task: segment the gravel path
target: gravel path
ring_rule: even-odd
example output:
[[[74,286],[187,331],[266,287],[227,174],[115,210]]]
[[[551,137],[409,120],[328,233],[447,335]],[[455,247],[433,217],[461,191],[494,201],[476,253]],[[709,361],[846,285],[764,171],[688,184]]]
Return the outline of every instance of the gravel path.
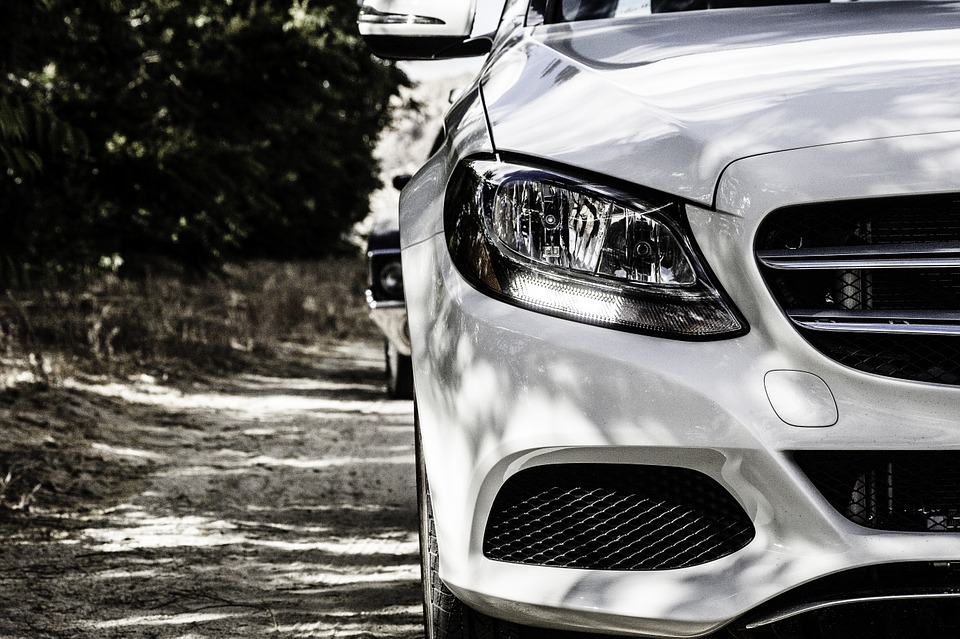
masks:
[[[89,637],[106,638],[421,637],[412,436],[412,403],[387,401],[383,395],[380,346],[361,343],[289,349],[286,362],[263,372],[172,389],[146,376],[123,384],[69,382],[64,392],[83,429],[71,428],[70,411],[54,426],[53,448],[80,449],[79,457],[124,471],[115,473],[127,492],[104,508],[55,508],[44,505],[44,492],[57,489],[52,479],[40,493],[32,514],[0,526],[0,638],[21,639]],[[0,425],[15,434],[44,421],[17,402]],[[101,469],[90,485],[112,487]],[[73,486],[85,481],[83,473],[74,472]],[[36,412],[52,409],[35,401]]]

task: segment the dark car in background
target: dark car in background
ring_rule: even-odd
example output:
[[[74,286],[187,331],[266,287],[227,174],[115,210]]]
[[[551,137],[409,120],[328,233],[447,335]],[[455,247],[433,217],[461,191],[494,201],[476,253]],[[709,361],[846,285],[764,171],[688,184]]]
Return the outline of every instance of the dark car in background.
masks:
[[[410,345],[402,277],[398,221],[393,218],[379,222],[372,230],[367,245],[368,283],[366,298],[371,317],[384,334],[384,353],[388,396],[395,399],[413,399],[413,382]],[[409,174],[395,177],[393,182],[394,188],[401,189],[410,178]]]

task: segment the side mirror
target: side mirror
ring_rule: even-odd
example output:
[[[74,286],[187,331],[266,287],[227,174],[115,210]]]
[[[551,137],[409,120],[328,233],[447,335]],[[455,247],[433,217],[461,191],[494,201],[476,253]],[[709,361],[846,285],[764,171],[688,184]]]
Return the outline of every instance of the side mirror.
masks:
[[[406,174],[397,174],[392,179],[392,186],[397,190],[401,190],[409,183],[412,178],[412,175]]]
[[[470,40],[478,0],[363,0],[358,21],[360,34],[373,53],[382,58],[403,60],[469,57],[486,54],[490,48],[490,42],[485,38]]]

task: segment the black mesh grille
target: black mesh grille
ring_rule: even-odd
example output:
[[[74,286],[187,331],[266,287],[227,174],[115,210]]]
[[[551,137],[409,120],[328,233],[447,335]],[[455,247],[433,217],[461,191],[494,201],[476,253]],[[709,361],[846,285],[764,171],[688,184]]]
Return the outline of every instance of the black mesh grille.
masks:
[[[875,310],[900,311],[921,309],[926,310],[960,310],[960,270],[923,269],[903,270],[877,270],[853,269],[849,270],[803,271],[768,271],[768,280],[782,305],[788,309],[829,310]]]
[[[801,329],[802,334],[823,352],[840,363],[871,373],[909,380],[955,385],[960,384],[960,339],[952,337],[941,337],[881,334],[821,334]]]
[[[756,246],[762,272],[772,292],[784,311],[797,322],[805,339],[823,353],[844,364],[863,371],[908,380],[958,385],[960,376],[960,266],[946,264],[933,267],[923,263],[938,251],[949,250],[960,256],[960,198],[956,195],[900,198],[888,198],[784,208],[770,214],[759,227]],[[818,251],[835,251],[841,249],[870,250],[874,261],[868,268],[855,268],[815,266]],[[793,257],[793,263],[787,268],[764,256]],[[878,266],[876,261],[896,255],[897,265]],[[914,251],[908,258],[897,253],[897,246]],[[925,322],[927,330],[916,328]],[[857,323],[857,331],[847,329]]]
[[[731,554],[746,546],[754,537],[754,527],[737,501],[714,480],[694,470],[670,467],[604,464],[548,465],[523,471],[510,478],[497,496],[484,534],[484,555],[493,560],[536,565],[608,570],[664,570],[699,565]]]
[[[773,213],[765,221],[758,234],[758,246],[762,248],[787,248],[906,244],[922,242],[960,242],[960,198],[956,195],[886,198],[828,203],[783,208]]]
[[[802,470],[833,507],[851,521],[860,525],[879,530],[910,532],[960,532],[960,451],[872,451],[868,452],[826,451],[804,451],[795,453],[794,458]]]

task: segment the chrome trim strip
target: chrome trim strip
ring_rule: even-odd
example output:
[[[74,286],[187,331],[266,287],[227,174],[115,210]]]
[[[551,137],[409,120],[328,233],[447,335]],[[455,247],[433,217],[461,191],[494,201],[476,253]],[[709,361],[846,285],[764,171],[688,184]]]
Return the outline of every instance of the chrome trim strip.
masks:
[[[787,314],[793,322],[804,328],[815,331],[841,333],[862,333],[943,336],[953,336],[960,335],[960,311],[889,311],[855,310],[850,311],[789,309]]]
[[[806,321],[791,318],[797,325],[814,331],[840,333],[862,333],[940,336],[960,336],[960,325],[940,324],[920,324],[898,323],[863,322]]]
[[[842,322],[858,321],[870,323],[912,323],[921,324],[925,323],[960,324],[960,311],[912,310],[907,311],[899,310],[843,310],[837,309],[823,310],[801,309],[786,309],[787,314],[796,321],[805,321]]]
[[[386,301],[369,300],[368,303],[370,310],[395,309],[405,309],[405,302],[402,300],[384,300]]]
[[[401,256],[401,249],[397,248],[384,248],[367,251],[367,256],[370,257],[385,255],[394,255]]]
[[[746,629],[754,629],[773,624],[803,614],[824,609],[859,603],[871,603],[908,600],[941,599],[960,599],[960,593],[954,592],[944,593],[923,593],[892,595],[881,595],[857,597],[817,602],[798,605],[778,613],[763,617],[746,625]]]
[[[912,268],[953,268],[960,267],[960,244],[952,243],[919,243],[841,247],[829,247],[809,249],[765,250],[757,251],[757,256],[761,263],[770,268],[781,270],[826,270]]]
[[[888,311],[854,310],[846,311],[789,309],[787,313],[791,320],[801,327],[816,331],[842,333],[874,333],[910,335],[946,336],[960,335],[960,311]]]
[[[767,259],[761,258],[761,262],[767,267],[777,270],[840,270],[863,269],[908,269],[931,268],[960,268],[960,256],[945,258],[922,257],[902,258],[847,258],[825,259]]]

